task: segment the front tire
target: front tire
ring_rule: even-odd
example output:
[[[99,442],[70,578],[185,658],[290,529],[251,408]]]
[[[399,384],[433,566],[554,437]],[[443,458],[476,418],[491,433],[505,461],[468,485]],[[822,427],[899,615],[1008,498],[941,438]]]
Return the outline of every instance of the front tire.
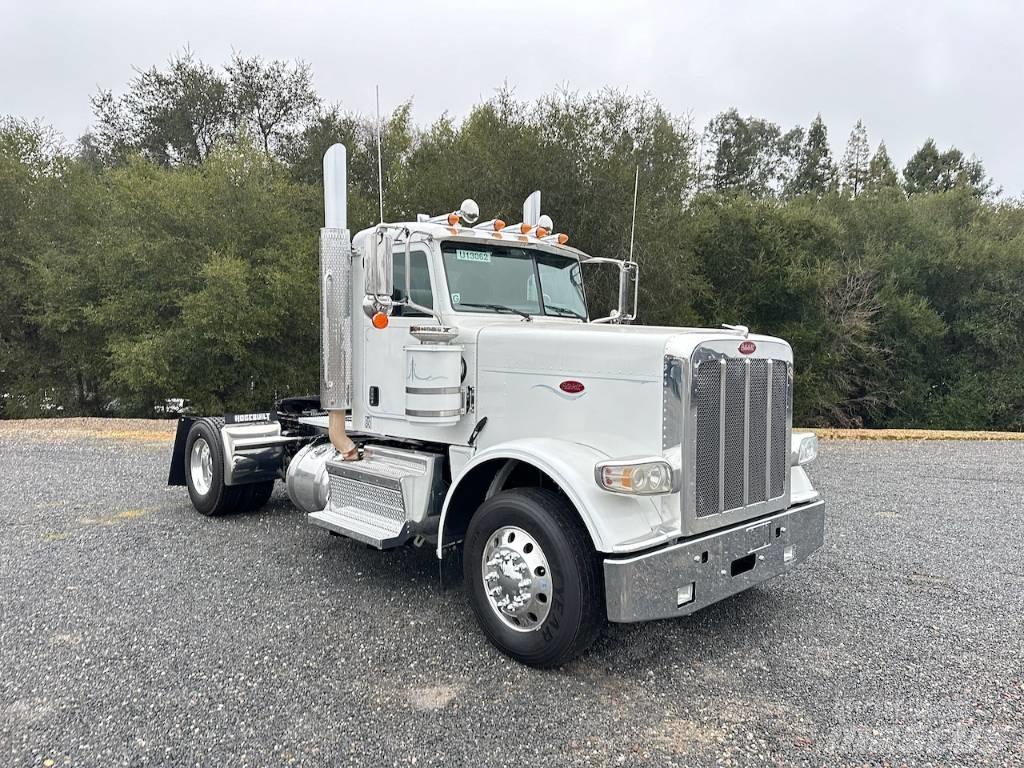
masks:
[[[562,495],[544,488],[518,488],[498,493],[483,503],[470,521],[464,545],[464,575],[467,594],[482,631],[499,650],[524,664],[540,667],[558,666],[579,655],[595,641],[606,622],[600,563],[576,511]]]

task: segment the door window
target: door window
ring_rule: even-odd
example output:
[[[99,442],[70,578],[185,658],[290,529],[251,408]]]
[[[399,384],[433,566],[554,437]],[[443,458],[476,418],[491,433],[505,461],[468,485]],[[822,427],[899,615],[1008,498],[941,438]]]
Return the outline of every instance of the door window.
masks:
[[[434,305],[427,254],[423,251],[413,250],[410,255],[411,269],[411,300],[417,304],[432,309]],[[404,249],[396,249],[393,261],[393,269],[394,287],[392,298],[394,302],[405,301],[405,256]],[[424,317],[429,315],[421,311],[406,307],[395,305],[392,315],[396,317]]]

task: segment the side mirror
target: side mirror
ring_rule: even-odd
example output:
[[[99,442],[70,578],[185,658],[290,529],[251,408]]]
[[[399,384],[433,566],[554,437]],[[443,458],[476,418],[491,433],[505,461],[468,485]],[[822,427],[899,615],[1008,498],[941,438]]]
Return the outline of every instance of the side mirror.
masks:
[[[638,263],[630,261],[622,263],[620,268],[619,285],[618,308],[614,322],[627,324],[636,318],[638,302]]]
[[[393,258],[394,236],[386,230],[380,229],[370,238],[368,251],[364,261],[364,273],[365,295],[372,297],[386,297],[389,301],[393,293]]]

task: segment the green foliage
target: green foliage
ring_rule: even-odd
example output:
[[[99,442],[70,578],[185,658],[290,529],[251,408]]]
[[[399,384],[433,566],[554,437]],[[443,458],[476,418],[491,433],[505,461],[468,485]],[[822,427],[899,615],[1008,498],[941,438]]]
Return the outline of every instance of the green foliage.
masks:
[[[983,197],[991,193],[992,181],[986,178],[984,168],[976,158],[966,158],[960,150],[953,147],[940,154],[933,139],[929,138],[907,163],[903,172],[906,190],[908,195],[949,191],[958,188],[968,189],[971,193],[979,197]]]
[[[837,170],[832,159],[828,139],[827,129],[819,113],[810,125],[803,144],[799,151],[795,171],[787,186],[787,191],[790,196],[807,195],[819,196],[837,189]]]
[[[867,137],[867,131],[862,120],[858,120],[851,133],[842,159],[841,170],[843,190],[855,197],[862,192],[867,183],[870,176],[870,165],[871,161],[870,148]]]
[[[310,67],[300,61],[292,64],[235,54],[222,73],[199,61],[187,50],[171,58],[165,70],[153,67],[136,75],[123,95],[117,98],[107,89],[91,98],[98,126],[88,140],[87,148],[105,162],[118,162],[137,152],[162,165],[197,165],[205,161],[219,144],[254,135],[267,155],[275,152],[317,114],[320,102],[313,89]]]
[[[822,119],[789,130],[732,109],[712,120],[701,137],[651,99],[610,91],[584,95],[562,91],[525,103],[505,89],[458,120],[445,116],[428,126],[416,127],[408,102],[382,120],[384,217],[392,221],[451,210],[471,195],[486,216],[518,222],[524,197],[541,188],[544,209],[575,246],[601,257],[629,254],[633,183],[640,167],[635,254],[641,265],[641,320],[647,324],[716,326],[736,322],[791,342],[796,358],[796,424],[1024,429],[1024,209],[1020,201],[999,200],[979,161],[926,141],[898,176],[883,142],[870,158],[866,127],[858,120],[837,170]],[[0,124],[0,414],[8,417],[54,413],[159,414],[168,398],[184,398],[201,413],[261,408],[280,395],[315,392],[318,366],[317,232],[322,223],[322,154],[336,140],[349,148],[349,222],[354,231],[378,221],[377,127],[372,120],[318,103],[307,66],[236,57],[220,72],[184,53],[165,68],[141,72],[121,98],[97,97],[98,125],[72,152],[44,127],[7,118]],[[593,313],[604,314],[615,302],[614,271],[594,265],[586,274]]]
[[[784,134],[778,125],[754,117],[742,118],[734,108],[714,117],[706,129],[701,143],[707,148],[705,188],[718,192],[733,190],[743,191],[755,196],[764,196],[775,192],[781,187],[798,157],[803,137],[802,128],[796,128]]]
[[[869,162],[864,188],[869,190],[876,191],[887,189],[898,189],[900,185],[897,173],[891,159],[888,154],[884,141],[883,140]]]

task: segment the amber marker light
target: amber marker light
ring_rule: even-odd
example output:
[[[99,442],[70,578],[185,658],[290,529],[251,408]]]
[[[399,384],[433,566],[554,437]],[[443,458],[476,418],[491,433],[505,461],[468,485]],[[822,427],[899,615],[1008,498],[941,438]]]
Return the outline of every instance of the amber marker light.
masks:
[[[376,312],[372,318],[372,325],[377,329],[384,329],[388,327],[389,321],[388,316],[382,312]]]
[[[549,231],[543,228],[538,227],[536,234],[536,238],[543,238],[549,235]]]
[[[499,232],[506,227],[506,223],[499,219],[494,221],[493,229],[495,232]]]
[[[458,213],[454,213],[449,214],[447,218],[448,224],[453,227],[457,225],[460,221],[460,217]]]
[[[560,245],[565,245],[569,239],[567,234],[563,233],[557,233],[557,243]]]

